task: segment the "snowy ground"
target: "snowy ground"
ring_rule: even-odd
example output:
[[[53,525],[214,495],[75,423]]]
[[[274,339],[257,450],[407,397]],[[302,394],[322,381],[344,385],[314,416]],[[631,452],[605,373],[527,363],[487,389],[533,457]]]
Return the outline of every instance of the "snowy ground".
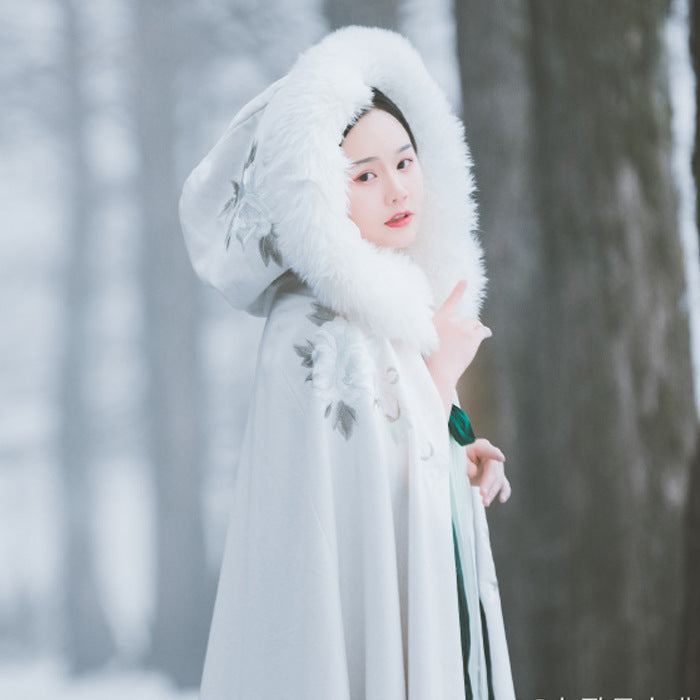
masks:
[[[136,670],[111,670],[83,676],[75,680],[67,677],[62,660],[53,658],[40,658],[31,661],[0,662],[0,699],[5,700],[125,700],[197,700],[198,691],[194,690],[184,692],[176,690],[168,679],[161,675]]]

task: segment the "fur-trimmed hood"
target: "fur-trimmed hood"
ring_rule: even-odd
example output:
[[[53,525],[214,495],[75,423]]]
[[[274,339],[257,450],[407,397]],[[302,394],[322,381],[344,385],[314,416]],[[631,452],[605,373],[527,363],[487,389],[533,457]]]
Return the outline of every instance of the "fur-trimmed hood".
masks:
[[[439,341],[431,318],[460,278],[468,281],[458,312],[467,317],[479,317],[487,283],[478,236],[471,158],[462,123],[410,42],[398,33],[377,27],[347,26],[333,32],[299,55],[291,70],[241,109],[219,141],[187,178],[180,200],[180,217],[190,258],[200,278],[223,293],[232,305],[258,315],[266,315],[273,282],[290,269],[308,285],[322,304],[388,338],[409,343],[425,355],[435,349]],[[339,145],[345,126],[372,101],[372,86],[381,90],[400,107],[413,133],[424,180],[424,200],[419,232],[414,242],[405,249],[381,248],[361,237],[359,229],[349,218],[349,160]],[[254,121],[258,122],[251,136],[241,139]]]

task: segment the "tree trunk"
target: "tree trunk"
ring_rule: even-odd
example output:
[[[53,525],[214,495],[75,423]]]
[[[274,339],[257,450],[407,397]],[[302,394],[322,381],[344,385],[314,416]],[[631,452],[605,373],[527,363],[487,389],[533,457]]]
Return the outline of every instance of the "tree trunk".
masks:
[[[352,2],[345,2],[341,0],[325,0],[323,7],[330,31],[351,24],[370,26],[377,26],[396,30],[398,23],[398,0],[382,0],[378,2],[367,0]]]
[[[63,283],[65,287],[65,341],[61,363],[59,398],[60,416],[58,458],[63,479],[64,549],[62,577],[65,608],[63,652],[66,656],[70,671],[77,674],[97,668],[108,661],[115,651],[114,639],[105,617],[97,589],[92,548],[90,472],[91,450],[88,408],[85,403],[84,368],[87,364],[86,333],[90,281],[88,256],[92,209],[92,175],[88,161],[86,139],[87,104],[84,95],[83,74],[84,70],[82,34],[79,5],[72,0],[62,0],[64,53],[65,119],[63,130],[66,142],[67,235],[68,249]]]
[[[199,686],[211,618],[203,613],[211,608],[207,587],[202,516],[202,478],[200,458],[204,454],[202,430],[199,418],[202,413],[201,385],[196,369],[199,365],[197,311],[198,289],[182,239],[177,208],[179,188],[175,178],[174,148],[175,82],[179,57],[177,36],[173,29],[178,6],[164,0],[140,0],[135,4],[134,43],[133,107],[141,162],[137,198],[141,214],[143,239],[141,277],[145,311],[144,342],[148,376],[144,413],[148,456],[155,475],[157,558],[156,608],[149,662],[183,686]]]
[[[531,119],[531,95],[529,77],[529,16],[525,0],[468,1],[455,4],[465,127],[473,157],[480,216],[480,235],[484,248],[490,287],[481,318],[493,332],[460,382],[460,400],[473,421],[476,434],[500,446],[506,455],[505,469],[514,493],[505,505],[496,501],[487,509],[500,588],[515,687],[519,696],[542,697],[545,687],[561,689],[568,675],[562,664],[547,666],[545,659],[555,659],[567,640],[561,617],[566,604],[566,586],[561,564],[565,533],[562,509],[550,507],[559,500],[564,482],[549,453],[554,430],[546,418],[547,403],[538,399],[546,393],[548,369],[543,347],[546,343],[545,304],[543,233],[537,219],[531,175],[534,140]]]
[[[681,643],[681,652],[679,656],[679,688],[689,695],[700,689],[700,441],[692,463],[686,504],[684,553],[685,559],[685,567],[683,577],[685,591]]]
[[[685,529],[685,564],[684,579],[685,594],[679,670],[680,686],[686,693],[697,692],[700,687],[700,441],[696,453],[691,465],[691,472],[687,493]],[[690,33],[690,50],[696,81],[695,103],[696,107],[695,140],[692,161],[692,168],[696,194],[700,180],[700,121],[697,117],[700,107],[700,16],[700,0],[692,0],[689,13]],[[696,209],[699,231],[700,229],[700,212],[697,207],[697,194],[696,197]]]
[[[494,314],[489,373],[496,377],[494,435],[502,435],[514,488],[512,513],[503,517],[489,513],[500,543],[512,552],[506,569],[498,561],[518,696],[671,696],[687,692],[676,683],[681,600],[683,498],[695,428],[687,312],[680,302],[685,289],[671,161],[670,109],[663,51],[663,28],[668,2],[554,3],[544,1],[479,3],[475,1],[457,4],[466,122],[475,157],[491,286],[489,308]]]

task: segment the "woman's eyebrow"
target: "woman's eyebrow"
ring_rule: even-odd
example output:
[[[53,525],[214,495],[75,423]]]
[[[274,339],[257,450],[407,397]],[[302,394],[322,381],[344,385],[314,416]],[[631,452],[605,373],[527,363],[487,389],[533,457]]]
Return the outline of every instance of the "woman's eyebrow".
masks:
[[[367,162],[375,160],[379,160],[377,156],[373,156],[355,161],[351,164],[354,166]],[[412,147],[410,143],[407,143],[396,151],[397,154],[407,149]]]

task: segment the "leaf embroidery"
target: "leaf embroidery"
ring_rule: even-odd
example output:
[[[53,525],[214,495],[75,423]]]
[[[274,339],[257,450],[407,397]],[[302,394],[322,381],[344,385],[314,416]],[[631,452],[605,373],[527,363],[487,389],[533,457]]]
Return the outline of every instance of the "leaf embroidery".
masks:
[[[235,222],[237,222],[237,216],[236,208],[245,195],[245,187],[244,182],[246,173],[253,161],[257,150],[257,144],[254,139],[250,151],[242,170],[240,181],[232,180],[233,194],[225,203],[220,215],[231,213],[227,230],[225,241],[225,249],[229,249],[231,235]]]
[[[352,435],[353,426],[356,419],[356,413],[354,409],[340,400],[336,405],[335,416],[333,424],[333,428],[337,428],[346,440]]]
[[[254,139],[248,157],[244,166],[244,171],[251,165],[255,157],[257,149],[257,141]]]
[[[226,201],[219,216],[228,216],[225,240],[225,249],[229,250],[231,237],[234,233],[244,251],[248,241],[251,237],[258,240],[258,251],[266,268],[273,261],[280,267],[285,266],[278,245],[278,236],[263,197],[258,194],[259,185],[257,175],[252,167],[257,153],[258,141],[254,140],[238,181],[232,179],[233,195]]]
[[[307,314],[307,317],[318,326],[320,326],[324,323],[331,321],[337,316],[336,312],[316,301],[313,301],[312,304],[316,310],[311,314]]]
[[[310,368],[313,367],[313,363],[312,354],[314,347],[313,343],[307,339],[306,346],[294,345],[294,348],[298,355],[299,355],[303,358],[302,365],[304,367]]]
[[[268,266],[270,259],[271,259],[281,267],[283,266],[282,258],[277,245],[277,235],[275,231],[274,224],[272,224],[269,232],[266,236],[259,238],[259,251],[265,266]]]
[[[235,205],[237,201],[239,195],[239,191],[240,187],[238,182],[234,180],[230,180],[231,184],[233,188],[233,194],[231,198],[226,202],[221,212],[221,215],[228,213]],[[227,236],[226,246],[228,249],[229,236]]]

